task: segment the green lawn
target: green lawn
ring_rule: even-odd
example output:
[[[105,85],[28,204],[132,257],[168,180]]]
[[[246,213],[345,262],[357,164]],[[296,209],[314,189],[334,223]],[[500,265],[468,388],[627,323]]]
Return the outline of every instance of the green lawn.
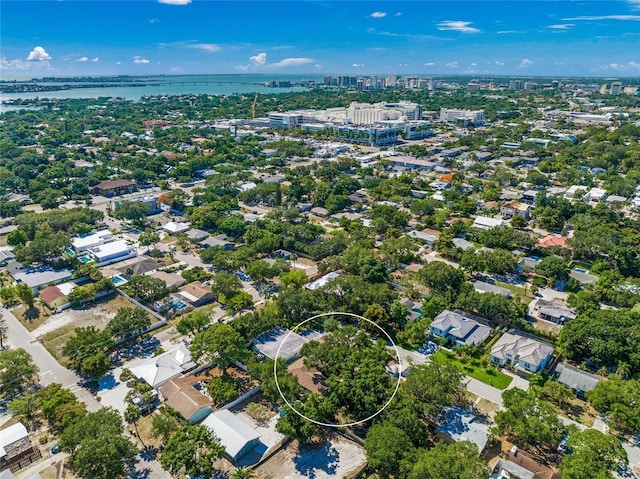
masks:
[[[526,289],[522,287],[507,283],[501,282],[496,282],[497,285],[503,287],[507,289],[511,292],[512,297],[517,300],[524,304],[528,304],[535,298],[531,293],[530,289]]]
[[[483,367],[479,358],[470,358],[467,363],[463,364],[453,353],[440,349],[431,356],[432,360],[452,364],[461,370],[464,374],[503,391],[511,383],[512,378],[498,371],[493,366]]]

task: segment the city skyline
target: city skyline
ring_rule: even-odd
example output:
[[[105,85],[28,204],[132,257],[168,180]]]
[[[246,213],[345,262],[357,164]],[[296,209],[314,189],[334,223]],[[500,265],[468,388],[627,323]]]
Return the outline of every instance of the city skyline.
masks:
[[[528,2],[480,1],[436,2],[219,2],[180,0],[114,2],[104,1],[78,2],[4,1],[2,7],[0,42],[0,73],[3,79],[49,76],[259,73],[269,74],[340,73],[359,75],[380,73],[440,75],[594,76],[617,77],[640,76],[640,1],[589,2],[551,1]]]

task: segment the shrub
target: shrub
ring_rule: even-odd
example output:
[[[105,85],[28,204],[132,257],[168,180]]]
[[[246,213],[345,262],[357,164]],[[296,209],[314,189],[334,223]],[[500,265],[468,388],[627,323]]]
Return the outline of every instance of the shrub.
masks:
[[[239,390],[239,386],[236,380],[228,376],[221,376],[210,381],[207,387],[207,390],[215,403],[219,404],[227,402],[235,398],[238,394]]]

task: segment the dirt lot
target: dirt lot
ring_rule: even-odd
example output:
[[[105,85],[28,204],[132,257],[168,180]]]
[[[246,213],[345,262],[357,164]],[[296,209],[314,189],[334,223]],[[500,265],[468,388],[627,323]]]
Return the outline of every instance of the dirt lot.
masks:
[[[118,309],[122,307],[134,307],[131,303],[121,296],[118,295],[108,300],[100,302],[92,307],[85,309],[68,309],[59,314],[51,317],[44,323],[34,331],[34,335],[40,339],[47,350],[63,364],[65,363],[62,353],[62,349],[67,340],[73,335],[75,327],[86,327],[92,325],[100,329],[104,329],[109,321],[114,317]]]
[[[548,321],[536,319],[532,319],[531,323],[533,327],[539,330],[546,331],[558,334],[562,328],[562,325],[561,325]]]
[[[366,462],[366,456],[362,447],[337,435],[332,435],[325,440],[317,444],[300,446],[297,441],[291,442],[263,464],[255,469],[256,477],[260,479],[297,479],[307,478],[311,479],[346,478],[354,477],[359,472]]]

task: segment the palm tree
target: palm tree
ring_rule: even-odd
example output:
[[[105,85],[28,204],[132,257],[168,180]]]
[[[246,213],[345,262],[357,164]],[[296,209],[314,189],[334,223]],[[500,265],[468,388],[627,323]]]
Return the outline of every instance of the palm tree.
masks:
[[[624,361],[619,361],[617,365],[616,372],[616,374],[622,378],[622,379],[626,379],[630,376],[631,372],[631,369],[630,364]]]
[[[255,472],[254,470],[247,467],[240,467],[233,472],[231,476],[231,479],[253,479],[256,477]]]

